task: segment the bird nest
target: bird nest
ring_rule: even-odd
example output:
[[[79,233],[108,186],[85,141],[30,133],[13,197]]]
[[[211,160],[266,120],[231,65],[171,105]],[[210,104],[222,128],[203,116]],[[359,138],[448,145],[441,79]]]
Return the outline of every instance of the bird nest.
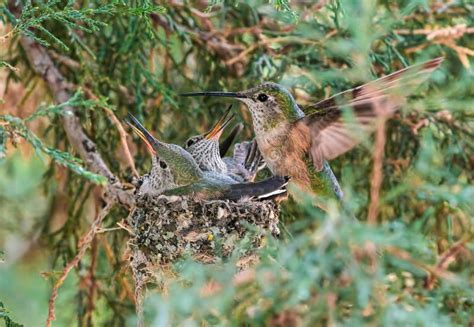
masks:
[[[233,202],[226,200],[197,201],[186,197],[168,196],[151,197],[146,195],[137,197],[136,206],[128,221],[134,233],[131,243],[133,247],[141,250],[154,264],[165,265],[185,256],[192,256],[195,260],[205,263],[213,263],[218,258],[226,257],[232,253],[237,243],[244,238],[250,239],[254,249],[259,247],[263,236],[269,233],[277,237],[280,232],[278,226],[279,208],[278,204],[271,200],[263,201],[249,201]]]
[[[222,259],[231,255],[240,241],[245,239],[245,243],[249,245],[244,252],[239,248],[240,259],[238,263],[239,268],[244,268],[252,264],[256,260],[255,251],[261,244],[264,236],[270,234],[277,237],[280,232],[278,226],[279,206],[274,200],[256,201],[244,201],[234,202],[227,200],[194,200],[187,197],[175,196],[163,196],[153,197],[146,195],[137,196],[135,208],[128,218],[128,224],[132,230],[132,238],[129,243],[131,252],[130,262],[138,291],[149,282],[155,283],[160,279],[161,273],[172,263],[181,258],[190,258],[203,263],[215,263]]]

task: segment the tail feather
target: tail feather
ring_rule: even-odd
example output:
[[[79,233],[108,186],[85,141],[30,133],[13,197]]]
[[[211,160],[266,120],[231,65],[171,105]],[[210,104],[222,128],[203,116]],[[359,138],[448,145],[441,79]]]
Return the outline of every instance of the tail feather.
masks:
[[[288,177],[274,176],[263,181],[254,183],[248,183],[234,184],[225,191],[221,192],[220,199],[226,199],[234,201],[237,201],[243,198],[260,199],[258,200],[270,199],[277,195],[281,195],[287,192],[286,187],[289,181]]]

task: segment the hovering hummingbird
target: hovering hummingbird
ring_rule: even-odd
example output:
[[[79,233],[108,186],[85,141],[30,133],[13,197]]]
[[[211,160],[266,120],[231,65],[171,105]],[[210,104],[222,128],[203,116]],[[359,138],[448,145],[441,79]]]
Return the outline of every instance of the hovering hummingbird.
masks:
[[[258,183],[238,183],[231,178],[225,175],[213,172],[205,172],[201,170],[196,162],[188,152],[178,145],[165,143],[158,140],[149,133],[133,115],[129,114],[129,120],[127,122],[137,134],[146,144],[149,150],[156,158],[153,162],[152,170],[150,176],[157,178],[164,176],[167,178],[167,183],[159,182],[154,179],[151,180],[149,187],[156,185],[161,188],[162,194],[169,195],[186,195],[196,199],[226,199],[237,201],[244,198],[268,199],[286,193],[286,186],[289,179],[286,177],[273,177]],[[159,192],[153,189],[152,194],[156,194]]]
[[[228,152],[225,149],[229,143],[231,144],[230,138],[235,138],[235,131],[242,128],[234,129],[226,140],[226,147],[220,147],[219,140],[224,130],[234,118],[234,115],[228,116],[232,106],[229,106],[225,113],[215,124],[210,131],[204,134],[191,137],[185,143],[184,147],[193,157],[203,171],[209,171],[227,175],[239,182],[253,181],[262,159],[255,153],[259,151],[254,147],[246,146],[246,143],[239,143],[235,145],[234,156],[222,158],[222,152]],[[240,162],[240,157],[243,157]]]
[[[443,58],[437,58],[418,65],[411,66],[371,82],[335,95],[329,98],[304,108],[299,107],[291,93],[281,85],[267,82],[242,92],[199,92],[181,94],[185,96],[214,96],[235,98],[246,104],[251,114],[257,142],[266,164],[274,175],[290,176],[295,183],[305,190],[309,190],[319,195],[331,196],[335,184],[331,176],[332,172],[327,161],[333,159],[355,147],[361,141],[360,132],[372,132],[381,117],[389,117],[399,108],[406,96],[434,70],[441,64]]]

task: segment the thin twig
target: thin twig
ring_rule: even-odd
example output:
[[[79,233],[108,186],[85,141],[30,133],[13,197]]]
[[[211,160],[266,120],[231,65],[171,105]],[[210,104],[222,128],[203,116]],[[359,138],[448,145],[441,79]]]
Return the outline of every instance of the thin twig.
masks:
[[[474,50],[461,46],[457,45],[455,41],[467,34],[474,34],[474,27],[469,27],[465,24],[458,24],[458,25],[435,29],[423,29],[411,30],[405,29],[395,30],[394,33],[405,35],[426,35],[426,38],[429,42],[446,46],[454,50],[457,54],[460,61],[466,69],[470,69],[470,64],[468,56],[474,56]],[[416,47],[408,49],[406,53],[416,52],[426,47],[429,44],[423,44]]]
[[[434,267],[424,263],[418,261],[413,258],[410,253],[394,246],[386,246],[384,248],[386,252],[417,267],[439,278],[450,279],[454,279],[456,275],[452,273],[439,268],[440,267],[434,266]]]
[[[48,315],[46,323],[47,327],[51,326],[52,322],[55,318],[55,302],[57,298],[59,289],[66,279],[69,273],[80,261],[85,254],[101,225],[103,220],[107,215],[115,203],[114,201],[109,200],[99,213],[98,213],[89,230],[79,241],[78,246],[78,251],[76,255],[64,268],[59,278],[55,283],[53,287],[49,301],[48,311]]]
[[[95,279],[95,275],[94,273],[96,269],[97,263],[98,246],[96,237],[91,241],[91,261],[88,274],[86,278],[87,278],[89,282],[88,284],[87,305],[86,313],[85,315],[88,326],[92,326],[92,317],[95,306],[94,299],[97,288],[97,283]]]
[[[371,199],[368,211],[368,223],[374,225],[377,223],[377,219],[379,207],[380,197],[380,191],[383,178],[383,174],[382,170],[383,164],[383,157],[386,138],[385,137],[385,118],[381,117],[378,122],[376,131],[375,140],[375,144],[373,156],[374,161],[373,166],[373,171],[371,180],[370,199]]]
[[[230,66],[241,60],[247,56],[250,53],[259,47],[259,45],[257,44],[255,44],[253,45],[239,53],[237,56],[233,57],[225,62],[226,65]]]
[[[465,251],[465,245],[472,237],[473,236],[467,237],[455,243],[439,257],[436,265],[436,269],[438,269],[442,271],[446,270],[449,266],[464,249]],[[436,281],[436,274],[430,273],[426,280],[425,287],[430,290],[433,289]]]
[[[124,129],[122,125],[114,113],[111,109],[104,106],[98,106],[106,112],[110,119],[117,129],[119,133],[119,135],[123,150],[125,154],[126,159],[135,177],[138,177],[139,175],[134,164],[134,161],[127,143],[127,137],[128,135]],[[99,100],[97,96],[88,88],[84,88],[86,95],[90,98],[94,100]]]
[[[50,54],[50,55],[55,61],[68,67],[75,70],[80,69],[81,66],[80,63],[68,57],[58,53],[55,51],[51,50],[47,52]]]
[[[135,177],[138,177],[139,175],[134,164],[134,161],[127,143],[127,135],[128,135],[125,131],[122,125],[116,116],[113,112],[113,111],[108,108],[104,107],[102,107],[106,112],[116,127],[119,133],[120,137],[120,139],[126,159]]]
[[[118,203],[130,208],[134,201],[132,195],[123,189],[122,185],[118,178],[114,175],[99,153],[95,144],[87,135],[83,129],[79,118],[75,113],[74,107],[66,106],[63,108],[65,114],[61,116],[63,126],[70,143],[87,165],[90,170],[107,178],[108,182],[106,189],[110,196],[116,199]],[[68,101],[71,97],[70,85],[56,66],[45,48],[35,41],[24,35],[20,39],[20,43],[26,54],[29,62],[32,68],[37,74],[43,78],[57,103],[63,103]],[[21,8],[17,1],[9,0],[8,5],[11,12],[18,18],[21,14]]]
[[[431,35],[430,39],[440,35],[446,36],[449,35],[455,35],[460,37],[466,33],[471,34],[469,33],[474,33],[474,27],[468,27],[462,24],[456,26],[439,29],[417,29],[413,30],[407,29],[398,29],[394,31],[396,34],[407,35]]]
[[[124,230],[128,232],[128,233],[133,236],[136,234],[127,226],[121,221],[116,223],[119,227],[119,228]]]
[[[98,233],[96,234],[100,234],[116,231],[124,229],[120,227],[114,227],[112,228],[102,228],[96,232]]]

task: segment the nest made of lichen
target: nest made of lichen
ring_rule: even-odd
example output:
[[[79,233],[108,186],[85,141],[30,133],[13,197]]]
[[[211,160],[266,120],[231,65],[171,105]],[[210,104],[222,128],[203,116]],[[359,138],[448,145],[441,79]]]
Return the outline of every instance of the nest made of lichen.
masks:
[[[279,205],[273,201],[249,201],[233,202],[226,200],[216,200],[204,201],[175,196],[169,197],[165,196],[153,197],[145,195],[137,198],[136,207],[128,219],[133,232],[133,237],[130,244],[146,256],[146,261],[155,265],[165,265],[185,256],[190,256],[201,262],[212,263],[217,259],[230,255],[239,241],[246,237],[252,243],[252,248],[259,248],[263,235],[270,233],[275,236],[279,235],[278,221],[279,213]]]
[[[247,245],[246,250],[239,249],[239,259],[237,263],[238,268],[243,269],[253,265],[257,259],[255,251],[261,244],[264,235],[270,233],[274,236],[278,236],[280,232],[278,227],[279,215],[279,204],[273,200],[259,201],[243,201],[235,202],[227,200],[211,200],[207,201],[191,199],[187,197],[138,195],[136,199],[136,206],[126,221],[131,229],[132,238],[129,243],[130,251],[129,261],[135,283],[135,297],[138,317],[142,315],[145,287],[150,283],[156,284],[160,290],[163,286],[163,277],[170,272],[170,264],[183,257],[190,257],[202,263],[213,263],[232,254],[238,243],[245,239]]]

